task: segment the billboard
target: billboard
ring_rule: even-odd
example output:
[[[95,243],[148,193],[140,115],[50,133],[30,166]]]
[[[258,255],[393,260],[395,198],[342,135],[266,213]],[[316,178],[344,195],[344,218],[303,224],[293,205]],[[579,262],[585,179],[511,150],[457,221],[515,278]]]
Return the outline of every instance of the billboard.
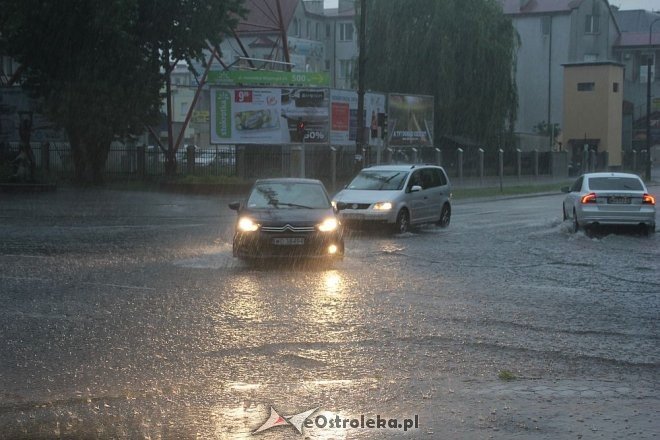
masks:
[[[320,88],[211,88],[211,144],[285,144],[303,142],[317,144],[328,143],[329,134],[329,90]],[[304,138],[296,132],[298,122],[304,122]]]
[[[357,118],[358,96],[356,91],[348,90],[338,90],[334,89],[330,91],[330,112],[331,116],[330,139],[330,143],[334,145],[354,145],[356,141],[357,131]],[[366,141],[370,144],[374,144],[379,135],[378,120],[378,114],[384,114],[386,98],[385,94],[371,93],[365,93],[364,107],[365,109],[365,125],[369,130],[369,137]]]
[[[434,107],[434,100],[433,96],[395,94],[390,94],[388,101],[388,114],[389,145],[396,146],[433,146]]]

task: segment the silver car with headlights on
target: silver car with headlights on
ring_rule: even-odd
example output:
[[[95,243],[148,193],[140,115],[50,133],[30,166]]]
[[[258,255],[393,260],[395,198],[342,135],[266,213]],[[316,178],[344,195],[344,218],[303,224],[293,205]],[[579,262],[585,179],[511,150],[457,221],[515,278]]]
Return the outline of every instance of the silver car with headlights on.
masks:
[[[412,226],[434,223],[441,227],[449,226],[451,215],[451,185],[444,169],[437,165],[384,165],[365,168],[342,190],[334,196],[333,202],[339,211],[340,220],[348,226],[373,225],[382,225],[391,229],[397,233],[404,233]]]
[[[647,233],[655,231],[656,214],[655,197],[649,193],[643,181],[635,174],[608,172],[583,174],[569,187],[563,187],[562,191],[567,193],[562,206],[564,220],[571,219],[574,233],[582,227],[587,228],[599,225],[638,225]]]

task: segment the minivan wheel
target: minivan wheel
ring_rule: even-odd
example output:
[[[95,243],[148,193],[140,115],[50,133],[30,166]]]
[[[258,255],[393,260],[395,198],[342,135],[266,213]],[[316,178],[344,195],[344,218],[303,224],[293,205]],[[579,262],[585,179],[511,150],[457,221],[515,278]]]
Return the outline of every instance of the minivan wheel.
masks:
[[[403,208],[398,213],[395,225],[395,233],[402,234],[409,231],[410,225],[410,218],[407,209]]]
[[[449,226],[451,218],[451,208],[449,204],[445,203],[442,208],[441,210],[440,217],[437,223],[438,227],[445,228]]]

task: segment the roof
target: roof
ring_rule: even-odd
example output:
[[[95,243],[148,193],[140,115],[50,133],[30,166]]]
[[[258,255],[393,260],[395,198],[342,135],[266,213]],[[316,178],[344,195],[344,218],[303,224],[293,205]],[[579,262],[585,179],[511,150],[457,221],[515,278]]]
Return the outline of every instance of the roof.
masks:
[[[311,16],[324,17],[324,14],[318,14],[310,11],[304,1],[298,0],[245,0],[244,7],[248,12],[246,18],[240,20],[236,29],[237,34],[271,34],[275,32],[279,32],[279,17],[277,5],[279,1],[282,16],[282,20],[284,29],[288,29],[294,17],[297,8],[300,3],[306,15]]]
[[[623,11],[619,10],[614,12],[614,14],[619,25],[621,32],[630,32],[634,33],[639,32],[645,32],[648,36],[649,27],[652,21],[660,17],[660,14],[651,12],[644,10],[627,10]],[[655,25],[654,30],[658,30],[655,32],[660,32],[660,25]]]
[[[416,169],[424,167],[429,167],[442,168],[438,166],[431,164],[418,164],[407,164],[385,165],[380,165],[368,167],[363,170],[378,170],[399,171],[409,171],[413,169]]]
[[[240,21],[236,29],[237,34],[246,33],[271,33],[279,31],[279,18],[277,6],[277,2],[270,0],[245,0],[244,6],[248,11],[246,18]],[[288,29],[300,0],[278,0],[280,5],[284,29]]]
[[[278,44],[277,43],[266,36],[258,36],[254,41],[249,44],[249,47],[263,47],[270,48],[274,47]]]
[[[561,66],[568,67],[576,67],[597,66],[604,66],[609,65],[614,66],[625,67],[625,65],[621,63],[614,61],[596,61],[592,62],[583,62],[565,63]]]
[[[649,46],[649,36],[648,32],[627,32],[621,34],[614,45],[616,47],[626,47]],[[660,24],[656,27],[658,27],[659,32],[654,32],[651,36],[651,45],[655,46],[660,44]]]
[[[544,14],[569,13],[574,9],[578,8],[583,1],[584,0],[498,0],[505,15],[511,15]]]
[[[596,178],[609,177],[622,178],[620,177],[634,178],[639,179],[639,176],[635,174],[630,173],[614,172],[598,172],[594,173],[586,173],[582,176],[589,178]]]
[[[629,10],[627,11],[616,11],[615,16],[621,30],[621,34],[614,45],[616,47],[637,47],[649,45],[649,30],[653,31],[651,38],[651,45],[660,45],[660,22],[656,23],[651,29],[650,27],[654,20],[660,18],[660,14],[653,13],[643,10]]]
[[[285,178],[274,178],[260,179],[256,180],[255,184],[272,183],[293,183],[314,184],[318,184],[323,185],[322,182],[316,179],[298,178],[294,178],[289,177]]]

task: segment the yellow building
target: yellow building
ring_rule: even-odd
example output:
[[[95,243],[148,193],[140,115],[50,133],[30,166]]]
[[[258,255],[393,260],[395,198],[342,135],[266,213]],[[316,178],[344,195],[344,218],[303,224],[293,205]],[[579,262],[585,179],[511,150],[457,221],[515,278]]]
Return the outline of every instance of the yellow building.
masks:
[[[570,160],[575,174],[588,171],[583,164],[586,151],[595,151],[597,159],[596,169],[619,169],[622,163],[622,115],[624,70],[622,64],[607,61],[605,62],[589,62],[564,64],[564,87],[563,138],[570,156]]]

